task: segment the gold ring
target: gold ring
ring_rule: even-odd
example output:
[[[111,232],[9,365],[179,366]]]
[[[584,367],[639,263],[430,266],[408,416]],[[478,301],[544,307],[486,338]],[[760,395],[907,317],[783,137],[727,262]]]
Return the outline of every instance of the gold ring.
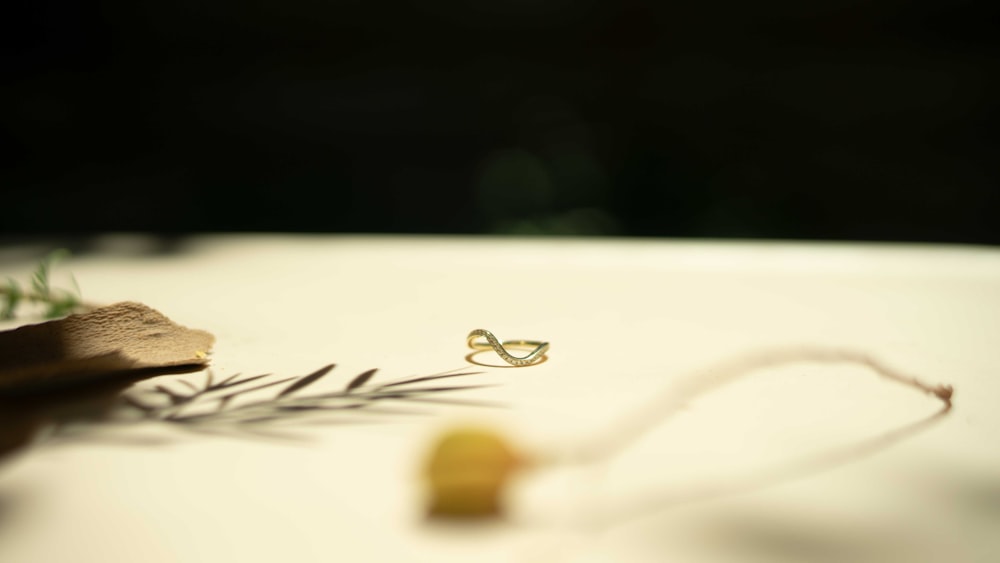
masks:
[[[514,366],[525,366],[539,362],[551,345],[547,342],[524,340],[511,340],[500,342],[490,331],[482,329],[475,329],[470,332],[467,338],[467,343],[470,348],[480,350],[486,350],[491,348],[505,361]],[[517,348],[532,348],[531,352],[522,357],[513,356],[507,351],[506,347]],[[483,336],[488,342],[477,342],[476,338]]]

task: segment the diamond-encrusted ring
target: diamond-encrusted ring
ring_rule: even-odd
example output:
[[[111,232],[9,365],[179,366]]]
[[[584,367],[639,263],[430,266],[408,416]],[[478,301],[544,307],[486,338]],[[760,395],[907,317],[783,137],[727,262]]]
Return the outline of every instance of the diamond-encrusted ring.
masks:
[[[501,343],[490,331],[483,329],[475,329],[470,332],[467,338],[467,343],[470,348],[478,350],[487,350],[491,348],[505,361],[514,366],[525,366],[537,363],[543,358],[550,346],[548,342],[525,340],[508,340]],[[515,357],[507,351],[507,347],[514,348],[530,348],[531,352],[522,357]],[[487,342],[477,342],[476,339],[481,336],[485,338]]]

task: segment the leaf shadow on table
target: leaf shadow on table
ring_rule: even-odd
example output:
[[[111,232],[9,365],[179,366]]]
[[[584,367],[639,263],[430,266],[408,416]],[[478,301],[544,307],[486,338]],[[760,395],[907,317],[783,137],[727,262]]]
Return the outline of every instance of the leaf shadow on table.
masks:
[[[379,383],[373,381],[378,370],[374,368],[355,375],[342,388],[304,395],[306,388],[314,385],[333,371],[336,364],[330,364],[303,376],[281,377],[270,374],[246,376],[236,374],[218,381],[210,369],[199,386],[185,379],[122,395],[117,415],[129,416],[125,411],[132,410],[145,420],[157,420],[193,429],[222,428],[246,429],[272,424],[291,422],[299,423],[336,422],[337,418],[324,418],[323,415],[341,415],[353,413],[376,414],[412,414],[416,411],[391,407],[390,404],[448,404],[474,406],[497,406],[493,403],[445,396],[456,392],[494,386],[490,384],[440,384],[441,380],[477,375],[483,372],[452,371]],[[275,390],[271,396],[260,397],[260,391]]]
[[[481,374],[461,368],[433,374],[380,382],[376,380],[377,369],[370,369],[353,376],[342,387],[307,393],[334,371],[335,364],[329,364],[306,375],[284,377],[269,373],[245,376],[238,373],[219,380],[211,369],[204,370],[204,377],[186,378],[178,377],[138,382],[163,373],[148,373],[121,380],[55,393],[35,393],[30,404],[4,410],[0,417],[4,430],[0,435],[0,454],[26,446],[44,429],[45,443],[61,443],[87,441],[128,446],[157,446],[179,439],[179,434],[151,436],[117,431],[149,423],[164,425],[195,435],[212,435],[295,443],[308,437],[304,431],[308,426],[370,424],[398,417],[433,414],[432,406],[503,407],[500,403],[453,396],[458,392],[491,387],[495,384],[453,383],[458,379]]]
[[[238,374],[219,380],[210,369],[177,368],[149,370],[115,376],[99,382],[55,387],[34,386],[27,390],[7,389],[0,397],[0,464],[14,463],[16,457],[29,455],[34,448],[48,444],[97,443],[119,446],[152,447],[173,444],[186,433],[174,432],[152,436],[126,431],[150,423],[187,432],[188,438],[207,435],[295,444],[303,442],[308,426],[320,424],[369,424],[405,416],[433,414],[434,410],[417,410],[415,406],[505,407],[502,403],[452,396],[458,392],[495,386],[491,384],[454,384],[456,380],[479,374],[462,368],[433,374],[380,382],[376,381],[377,368],[356,375],[338,389],[306,394],[306,390],[334,371],[333,363],[303,376],[282,377],[271,374],[244,376]],[[19,511],[22,497],[0,489],[0,534]],[[186,377],[153,378],[195,373],[205,371],[200,386]]]

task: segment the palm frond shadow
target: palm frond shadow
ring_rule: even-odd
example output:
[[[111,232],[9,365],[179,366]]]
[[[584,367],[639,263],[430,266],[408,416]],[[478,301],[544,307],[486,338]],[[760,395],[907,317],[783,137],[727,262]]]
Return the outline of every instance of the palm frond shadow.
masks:
[[[108,419],[115,421],[160,421],[201,433],[273,434],[269,427],[289,423],[314,425],[325,424],[353,424],[384,415],[427,415],[427,410],[393,407],[392,403],[489,407],[502,407],[499,403],[443,395],[496,386],[492,384],[442,384],[441,380],[477,375],[484,372],[455,370],[379,383],[372,381],[378,369],[367,370],[353,377],[341,389],[307,394],[305,390],[324,378],[334,370],[336,364],[330,364],[303,376],[277,377],[272,374],[245,376],[236,374],[218,381],[210,368],[200,386],[187,380],[177,380],[156,385],[150,388],[130,390],[121,395],[118,403],[109,413]],[[271,389],[278,392],[260,399],[260,392]]]

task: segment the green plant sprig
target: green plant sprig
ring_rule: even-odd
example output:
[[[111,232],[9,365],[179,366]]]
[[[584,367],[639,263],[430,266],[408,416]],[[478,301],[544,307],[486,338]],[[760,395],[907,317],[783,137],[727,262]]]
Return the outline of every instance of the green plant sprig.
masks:
[[[58,249],[51,252],[42,259],[31,276],[29,288],[25,288],[15,279],[8,277],[5,284],[0,285],[0,320],[9,320],[15,318],[21,305],[28,303],[45,305],[44,317],[50,319],[62,317],[75,312],[85,311],[94,307],[83,302],[79,288],[74,277],[70,276],[73,286],[72,290],[53,287],[50,274],[54,265],[69,256],[69,251],[65,249]]]

